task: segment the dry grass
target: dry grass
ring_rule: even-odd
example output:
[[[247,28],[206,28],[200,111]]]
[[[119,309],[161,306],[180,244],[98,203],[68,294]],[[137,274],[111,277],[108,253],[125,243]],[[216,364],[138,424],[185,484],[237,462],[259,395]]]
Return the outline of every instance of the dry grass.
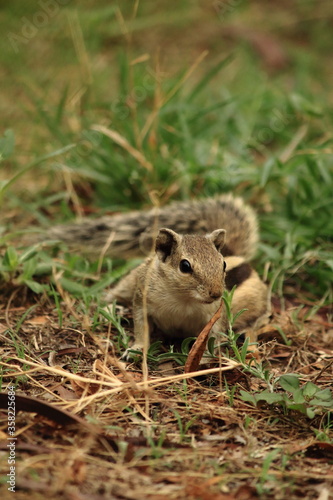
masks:
[[[332,87],[330,25],[332,18],[330,2],[323,0],[314,9],[311,2],[239,2],[231,0],[208,3],[179,2],[178,10],[169,8],[169,2],[159,1],[160,13],[152,2],[126,2],[115,10],[116,24],[110,12],[113,3],[84,1],[78,10],[70,3],[14,55],[6,36],[7,31],[22,34],[22,15],[31,20],[37,12],[33,3],[4,9],[2,68],[4,98],[1,110],[5,129],[10,121],[16,136],[16,155],[1,166],[4,179],[12,178],[14,166],[31,175],[15,178],[15,187],[2,205],[2,224],[16,232],[37,223],[47,225],[68,220],[68,200],[77,216],[97,212],[96,200],[112,211],[127,203],[133,208],[146,203],[151,192],[165,203],[172,196],[184,198],[230,189],[242,195],[247,189],[262,216],[265,267],[283,303],[273,297],[273,315],[269,324],[261,329],[258,356],[274,377],[288,373],[298,373],[302,384],[311,381],[323,389],[333,389],[333,339],[332,306],[314,307],[329,302],[332,267],[330,250],[331,196]],[[240,399],[241,389],[253,394],[266,388],[265,383],[243,371],[237,363],[224,358],[199,374],[184,374],[184,368],[169,365],[150,368],[146,378],[137,366],[124,367],[115,348],[117,333],[106,321],[94,329],[91,317],[79,301],[64,293],[55,275],[62,301],[58,308],[46,293],[37,296],[18,283],[21,267],[0,283],[0,368],[3,394],[11,383],[16,384],[16,493],[7,491],[8,457],[8,413],[1,410],[0,435],[1,494],[4,499],[127,500],[225,500],[276,499],[333,500],[332,410],[310,419],[298,411],[286,411],[280,406],[262,404],[255,407]],[[80,132],[93,129],[111,141],[91,145],[91,154],[67,155],[61,170],[31,169],[27,163],[58,149],[85,144]],[[191,79],[202,99],[190,101],[188,91],[179,99],[184,82]],[[218,79],[214,69],[232,54],[233,62]],[[142,84],[153,74],[157,83],[153,91]],[[146,91],[146,100],[135,99],[135,86]],[[215,87],[208,86],[207,67],[216,76]],[[197,160],[212,166],[206,179]],[[229,105],[211,113],[210,107],[223,100]],[[109,182],[104,186],[96,174],[96,164]],[[125,329],[131,330],[131,311],[125,311]],[[98,266],[98,281],[105,251],[104,247]],[[130,177],[131,169],[140,172],[140,177]],[[77,179],[87,174],[92,184]],[[102,151],[105,164],[100,165],[98,151]],[[21,253],[20,233],[15,241]],[[204,122],[197,117],[202,107]],[[22,400],[21,395],[39,400]],[[110,177],[110,157],[114,168]],[[183,76],[175,77],[180,68]]]
[[[241,372],[237,363],[222,358],[222,372],[217,366],[185,381],[182,368],[166,372],[161,370],[150,371],[148,380],[142,380],[141,370],[134,367],[126,371],[113,353],[112,340],[114,333],[106,328],[92,335],[87,317],[78,324],[71,314],[76,304],[63,304],[63,324],[60,330],[57,314],[50,303],[37,302],[22,324],[17,337],[8,338],[8,327],[12,332],[34,298],[27,297],[25,306],[16,307],[14,297],[1,320],[1,342],[5,341],[3,371],[5,385],[16,379],[20,381],[17,393],[31,396],[82,417],[93,425],[93,430],[80,423],[63,424],[35,413],[17,412],[17,498],[65,498],[78,500],[106,498],[133,499],[216,499],[287,498],[328,499],[333,485],[333,445],[324,440],[325,418],[320,415],[311,421],[297,412],[286,414],[279,408],[264,406],[255,408],[243,402],[238,395],[240,387],[251,392],[264,387],[260,381]],[[333,374],[332,357],[333,324],[327,324],[327,312],[324,308],[308,320],[294,317],[295,305],[290,303],[283,312],[275,302],[272,323],[262,329],[259,354],[275,375],[293,372],[302,373],[302,381],[312,380],[323,388],[331,386]],[[1,453],[3,461],[2,470],[6,474],[7,460],[6,439],[7,412],[2,415],[1,434],[4,439]],[[277,324],[293,342],[289,347],[279,338]],[[234,396],[226,388],[225,379],[229,388],[236,387]],[[17,396],[17,409],[21,406]]]

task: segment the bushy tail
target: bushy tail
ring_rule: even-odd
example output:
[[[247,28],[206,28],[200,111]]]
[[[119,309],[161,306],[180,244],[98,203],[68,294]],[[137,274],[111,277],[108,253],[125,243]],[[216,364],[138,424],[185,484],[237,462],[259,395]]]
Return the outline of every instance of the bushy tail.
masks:
[[[257,219],[254,212],[250,207],[246,206],[241,198],[235,198],[231,195],[222,195],[222,196],[195,201],[175,202],[162,208],[145,211],[136,211],[108,216],[75,224],[57,226],[49,230],[48,237],[54,239],[58,239],[81,251],[98,254],[107,247],[107,255],[118,258],[130,258],[142,255],[145,241],[151,239],[160,227],[166,227],[182,234],[204,234],[220,228],[226,229],[226,245],[223,251],[224,256],[231,255],[242,256],[246,259],[252,258],[256,250],[258,239]]]

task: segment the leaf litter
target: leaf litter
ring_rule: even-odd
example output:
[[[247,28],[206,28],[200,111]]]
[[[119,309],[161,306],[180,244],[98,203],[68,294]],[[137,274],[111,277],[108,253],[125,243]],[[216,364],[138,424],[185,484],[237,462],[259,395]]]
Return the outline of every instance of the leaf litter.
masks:
[[[58,327],[56,314],[50,305],[40,302],[22,323],[16,339],[8,334],[8,327],[17,324],[23,313],[13,305],[9,312],[10,326],[2,316],[0,322],[7,327],[1,332],[3,388],[17,379],[17,499],[27,499],[32,493],[43,498],[93,499],[110,498],[128,499],[141,498],[209,499],[296,498],[319,499],[333,487],[332,413],[318,414],[313,420],[295,411],[285,412],[281,407],[262,403],[255,406],[240,398],[241,391],[256,392],[266,389],[264,382],[240,370],[238,363],[222,358],[220,366],[185,374],[183,367],[174,367],[174,375],[163,376],[156,368],[150,370],[148,380],[144,380],[140,369],[133,365],[127,370],[115,355],[112,344],[101,343],[101,337],[107,336],[107,327],[93,334],[85,329],[86,323],[73,325],[73,317],[64,308],[62,329]],[[276,377],[289,373],[298,373],[302,384],[311,381],[324,389],[332,389],[333,371],[333,349],[324,311],[320,310],[311,318],[300,322],[294,315],[295,305],[290,303],[285,311],[275,302],[271,322],[260,330],[258,351],[260,358]],[[6,448],[2,443],[1,452],[3,474],[8,466]],[[7,415],[3,410],[1,435],[5,440]],[[290,343],[286,345],[280,335],[281,331]]]

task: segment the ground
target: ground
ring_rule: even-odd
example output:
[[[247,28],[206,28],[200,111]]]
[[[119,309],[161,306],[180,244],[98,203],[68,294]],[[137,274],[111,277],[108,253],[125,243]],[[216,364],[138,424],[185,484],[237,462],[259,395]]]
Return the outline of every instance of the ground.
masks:
[[[329,500],[333,498],[333,327],[332,316],[333,248],[332,189],[333,183],[331,33],[333,19],[330,2],[267,2],[226,1],[207,3],[184,0],[171,7],[166,1],[110,3],[52,1],[26,5],[15,0],[0,10],[2,28],[0,73],[3,97],[0,110],[2,127],[1,150],[0,348],[1,388],[0,462],[3,497],[82,500],[119,499],[310,499]],[[100,249],[93,257],[44,240],[49,226],[85,216],[164,204],[170,200],[202,197],[230,191],[242,196],[258,211],[262,239],[254,264],[272,291],[272,315],[258,331],[258,344],[245,352],[242,338],[224,337],[221,357],[200,368],[200,374],[183,372],[188,349],[179,345],[177,355],[167,345],[151,350],[147,373],[139,362],[126,365],[120,359],[132,330],[131,309],[103,310],[103,294],[113,281],[138,262],[111,261]],[[15,436],[10,435],[15,402]],[[16,493],[8,490],[13,479]]]

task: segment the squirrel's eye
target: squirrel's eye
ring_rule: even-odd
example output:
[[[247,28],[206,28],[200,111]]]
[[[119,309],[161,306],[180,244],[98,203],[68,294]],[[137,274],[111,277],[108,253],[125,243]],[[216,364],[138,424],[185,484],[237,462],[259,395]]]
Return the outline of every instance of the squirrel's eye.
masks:
[[[226,266],[227,268],[226,263],[224,260],[223,267],[224,267],[224,271],[226,271]]]
[[[192,272],[192,268],[190,262],[188,260],[184,259],[180,261],[180,263],[179,268],[182,273],[190,273]]]

